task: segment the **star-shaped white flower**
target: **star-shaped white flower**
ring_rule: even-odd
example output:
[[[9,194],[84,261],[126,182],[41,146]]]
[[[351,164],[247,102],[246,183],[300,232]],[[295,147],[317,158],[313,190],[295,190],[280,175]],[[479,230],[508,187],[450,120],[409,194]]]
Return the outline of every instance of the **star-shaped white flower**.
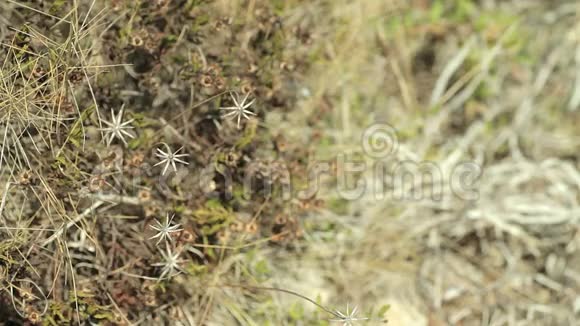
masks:
[[[170,248],[168,244],[165,252],[161,251],[161,254],[164,260],[163,262],[152,264],[152,266],[158,267],[162,268],[160,277],[159,278],[160,280],[173,277],[179,274],[183,271],[179,265],[185,262],[179,259],[180,252],[173,253]]]
[[[189,156],[189,154],[177,154],[182,150],[183,146],[174,152],[171,151],[170,147],[166,144],[164,144],[167,149],[167,153],[160,149],[158,147],[156,155],[158,157],[162,160],[153,166],[156,166],[161,164],[165,164],[164,169],[163,167],[162,175],[164,175],[171,164],[174,171],[177,171],[176,162],[187,165],[190,164],[180,158],[183,157]]]
[[[219,109],[221,110],[230,111],[221,116],[224,118],[237,118],[237,125],[238,129],[240,128],[241,118],[250,119],[250,115],[252,116],[256,116],[256,114],[248,109],[255,101],[254,99],[248,103],[245,102],[248,98],[249,94],[246,94],[241,101],[238,93],[234,92],[230,92],[230,95],[235,106],[229,107],[223,107]]]
[[[357,306],[356,305],[352,311],[350,311],[348,302],[347,304],[346,313],[343,313],[337,310],[335,316],[338,318],[329,320],[335,322],[342,322],[344,326],[353,326],[355,322],[360,321],[366,321],[370,319],[366,317],[356,317],[358,310]]]
[[[107,146],[109,146],[115,138],[120,138],[126,147],[127,143],[124,137],[134,138],[135,136],[128,132],[127,129],[132,129],[133,127],[128,125],[135,120],[133,119],[123,122],[122,121],[124,108],[124,104],[120,110],[116,117],[113,112],[115,111],[111,110],[111,122],[104,120],[101,121],[108,127],[99,130],[106,132]]]
[[[155,221],[155,225],[148,225],[153,229],[157,231],[155,235],[149,238],[150,240],[158,238],[157,245],[165,239],[172,242],[171,233],[181,232],[183,229],[180,228],[180,224],[171,225],[174,217],[173,213],[170,219],[169,214],[167,214],[166,217],[165,222],[163,223],[156,219]]]

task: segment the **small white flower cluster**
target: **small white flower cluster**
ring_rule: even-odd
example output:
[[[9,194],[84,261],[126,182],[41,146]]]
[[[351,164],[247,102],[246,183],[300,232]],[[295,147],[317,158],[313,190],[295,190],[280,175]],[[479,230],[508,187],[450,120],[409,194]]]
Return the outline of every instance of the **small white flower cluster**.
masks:
[[[155,225],[149,225],[154,230],[158,232],[149,239],[158,239],[156,245],[159,245],[160,242],[164,240],[170,242],[173,240],[171,236],[172,233],[180,232],[184,229],[179,228],[182,226],[179,224],[171,225],[174,217],[173,214],[170,219],[169,214],[167,214],[165,221],[163,223],[156,219],[155,221]]]
[[[111,110],[111,121],[101,120],[106,126],[106,127],[98,129],[104,132],[107,145],[108,147],[116,137],[121,140],[126,147],[127,143],[125,136],[131,138],[136,138],[129,130],[135,128],[130,125],[134,120],[133,119],[123,122],[124,103],[116,116],[115,115],[113,110]],[[232,118],[237,120],[237,127],[240,128],[242,118],[249,120],[253,116],[257,114],[249,110],[249,107],[254,103],[256,98],[246,103],[250,94],[247,94],[241,99],[240,95],[236,92],[230,90],[230,96],[235,106],[227,107],[221,107],[220,110],[228,111],[221,117],[226,118]],[[160,157],[165,158],[179,151],[179,149],[174,153],[170,155],[170,151],[166,153],[160,150]],[[173,162],[172,164],[175,170],[175,165]],[[182,161],[181,161],[181,163],[188,164]],[[166,164],[165,171],[167,168]]]
[[[123,122],[124,103],[117,115],[111,109],[111,121],[101,120],[107,127],[98,129],[105,132],[105,138],[107,146],[110,146],[115,138],[120,139],[126,147],[128,144],[125,137],[134,138],[136,137],[128,131],[134,128],[130,124],[135,120],[133,119]],[[250,119],[250,116],[256,116],[256,114],[248,109],[255,101],[255,99],[246,104],[249,94],[246,94],[241,100],[238,93],[231,91],[230,96],[235,105],[230,107],[221,107],[220,110],[229,111],[222,116],[224,118],[233,118],[237,119],[237,127],[240,128],[241,118]],[[163,143],[167,151],[157,148],[157,152],[155,155],[161,160],[153,166],[163,165],[162,175],[165,175],[170,166],[175,171],[177,171],[176,163],[187,165],[190,163],[182,159],[190,155],[183,153],[179,153],[183,148],[183,146],[173,152],[167,144]]]
[[[180,158],[190,156],[187,154],[178,154],[184,148],[181,147],[173,153],[170,148],[167,144],[164,144],[167,150],[167,153],[160,149],[158,147],[156,155],[161,160],[153,166],[164,164],[164,169],[163,167],[162,175],[166,175],[165,174],[170,165],[175,173],[177,171],[176,162],[181,164],[188,165],[189,163]]]
[[[237,118],[237,128],[240,129],[241,118],[249,120],[251,116],[256,116],[256,114],[248,109],[255,101],[255,99],[246,104],[249,94],[246,94],[243,99],[240,100],[239,94],[235,92],[230,92],[230,96],[235,105],[231,107],[223,107],[219,109],[222,110],[229,111],[222,116],[225,118]]]
[[[184,271],[180,267],[185,261],[179,259],[181,253],[172,251],[168,244],[165,251],[160,251],[163,258],[162,262],[152,264],[152,266],[157,267],[161,267],[161,275],[159,276],[159,280],[168,279],[173,277],[179,274]]]
[[[109,146],[115,138],[120,139],[126,147],[127,143],[124,137],[134,138],[135,136],[127,131],[134,128],[129,124],[135,120],[133,119],[123,122],[122,122],[124,106],[123,104],[117,116],[115,116],[113,110],[111,110],[111,122],[104,120],[101,121],[108,127],[99,129],[106,133],[107,146]]]
[[[149,238],[150,240],[157,239],[156,245],[158,245],[165,240],[166,246],[166,250],[160,252],[163,258],[163,262],[152,264],[153,266],[162,268],[160,279],[170,278],[182,272],[180,265],[183,261],[179,260],[180,252],[173,252],[170,245],[173,240],[172,237],[172,233],[182,232],[181,224],[172,225],[174,214],[170,217],[167,213],[164,223],[156,219],[154,224],[148,226],[157,232],[155,235]]]
[[[166,249],[161,251],[163,261],[151,265],[161,268],[160,280],[170,278],[182,272],[180,265],[185,262],[179,259],[181,253],[172,251],[170,243],[174,242],[171,234],[183,231],[180,224],[173,224],[174,215],[167,214],[164,223],[157,219],[154,224],[148,225],[157,233],[148,240],[157,239],[156,246],[165,241]],[[125,137],[134,138],[136,137],[129,131],[134,128],[131,124],[135,119],[131,119],[123,122],[123,118],[124,104],[116,116],[111,109],[111,121],[101,120],[107,126],[98,130],[105,132],[106,145],[109,146],[117,137],[126,147],[128,144]],[[230,92],[231,98],[235,105],[231,107],[223,107],[219,110],[229,111],[222,116],[225,118],[236,118],[238,130],[240,128],[241,118],[248,119],[256,114],[248,109],[255,101],[255,99],[247,103],[248,93],[241,100],[239,95],[234,92]],[[165,151],[159,148],[156,149],[156,155],[160,161],[153,166],[163,165],[162,175],[165,175],[170,166],[175,173],[177,170],[177,163],[186,165],[190,164],[183,159],[190,155],[185,153],[180,153],[184,146],[174,151],[164,142]]]
[[[358,308],[356,305],[352,311],[350,311],[349,306],[349,304],[347,304],[346,313],[343,313],[337,310],[336,309],[334,315],[338,318],[334,319],[330,319],[331,322],[341,322],[343,326],[354,326],[355,323],[359,321],[367,321],[370,319],[367,317],[357,317]]]

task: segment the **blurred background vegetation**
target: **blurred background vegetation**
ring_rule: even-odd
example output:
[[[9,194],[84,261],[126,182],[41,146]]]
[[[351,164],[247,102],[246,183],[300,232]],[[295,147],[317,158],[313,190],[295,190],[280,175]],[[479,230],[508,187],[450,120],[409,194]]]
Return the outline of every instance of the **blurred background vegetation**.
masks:
[[[342,316],[357,307],[357,325],[498,325],[575,325],[580,318],[580,107],[580,6],[576,1],[508,0],[362,0],[358,1],[238,0],[7,0],[0,3],[0,322],[7,324],[86,325],[348,325]],[[368,185],[380,183],[388,190],[382,199],[367,191],[355,200],[345,199],[336,182],[346,173],[336,163],[339,156],[374,167],[379,159],[365,153],[364,133],[377,122],[390,126],[397,150],[379,161],[388,169],[407,162],[412,175],[423,175],[426,161],[439,169],[440,180],[420,178],[412,184],[398,185],[379,180],[373,167],[357,172],[355,177]],[[450,187],[452,174],[464,162],[472,162],[479,172],[468,184],[477,197],[466,198]],[[257,115],[240,123],[223,117],[221,108],[235,106],[232,91],[255,101],[249,109]],[[166,146],[188,155],[185,164],[165,174],[155,153]],[[117,138],[108,145],[106,126],[118,116],[131,127],[127,143]],[[180,230],[158,244],[152,225],[170,215]],[[312,168],[322,161],[331,165],[330,172],[317,178],[318,192],[309,198],[296,195],[312,183]],[[436,181],[444,184],[434,197],[402,198],[397,193],[432,189]],[[178,274],[165,277],[163,265],[173,255]],[[290,199],[282,196],[289,185],[295,191]]]

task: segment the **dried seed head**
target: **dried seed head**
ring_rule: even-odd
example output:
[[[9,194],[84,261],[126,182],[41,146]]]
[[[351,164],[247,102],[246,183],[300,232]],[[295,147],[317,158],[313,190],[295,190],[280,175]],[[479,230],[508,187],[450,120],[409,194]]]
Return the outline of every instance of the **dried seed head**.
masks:
[[[121,10],[122,8],[122,1],[120,0],[111,0],[111,9],[116,12]]]
[[[304,233],[302,228],[297,228],[294,233],[294,236],[297,238],[302,238]]]
[[[207,75],[203,75],[200,79],[200,83],[202,87],[208,88],[213,86],[213,80],[211,76]]]
[[[240,221],[236,221],[231,224],[230,225],[230,230],[233,232],[243,232],[245,227],[244,228],[244,223],[243,223]]]
[[[194,51],[190,53],[190,63],[194,66],[199,66],[203,64],[204,60],[203,56],[198,51]]]
[[[158,305],[158,303],[156,299],[155,295],[151,294],[148,294],[144,296],[144,300],[143,301],[146,306],[150,307],[154,307]]]
[[[145,217],[150,218],[156,215],[158,210],[154,207],[149,205],[144,207],[144,213]]]
[[[114,321],[114,324],[119,325],[124,325],[126,324],[124,318],[119,314],[115,314],[114,319],[113,317]]]
[[[247,80],[243,82],[240,88],[240,91],[244,94],[251,94],[254,90],[254,88],[251,81]]]
[[[46,75],[46,71],[40,66],[36,66],[32,72],[32,76],[37,79],[42,77]]]
[[[206,72],[208,75],[216,77],[221,75],[222,71],[221,67],[218,65],[214,63],[211,64],[207,66],[209,67],[206,68]]]
[[[178,74],[181,80],[186,80],[190,79],[195,76],[195,68],[190,64],[186,64],[179,70]]]
[[[135,47],[139,47],[143,46],[144,42],[142,38],[138,35],[136,35],[131,38],[131,45]]]
[[[258,66],[254,64],[250,64],[249,69],[248,67],[248,72],[254,74],[252,73],[256,73],[259,69],[259,67]]]
[[[39,324],[41,321],[41,317],[40,313],[35,310],[29,310],[31,311],[27,312],[27,320],[33,324]]]
[[[28,185],[32,182],[33,178],[32,172],[29,170],[23,170],[18,176],[16,182],[17,184],[26,186],[27,185]]]
[[[149,52],[153,52],[155,50],[159,47],[159,44],[157,40],[152,38],[150,38],[145,41],[145,43],[144,48],[148,50]]]
[[[234,166],[236,166],[240,157],[241,156],[237,153],[233,151],[229,151],[225,156],[225,164],[231,167]]]
[[[285,152],[287,149],[287,143],[282,137],[278,137],[275,142],[276,147],[279,152]]]
[[[22,285],[20,289],[18,291],[21,298],[25,301],[29,301],[33,300],[35,296],[34,296],[32,292],[32,288],[27,284],[28,285]]]
[[[180,240],[186,243],[192,243],[195,241],[196,237],[193,233],[187,230],[182,230],[180,236]]]
[[[223,21],[219,20],[214,23],[214,30],[217,31],[221,31],[224,26],[224,25]]]
[[[74,105],[68,101],[63,101],[65,102],[60,103],[60,111],[65,115],[71,115],[76,113]]]
[[[224,90],[226,85],[224,78],[223,78],[220,76],[219,76],[215,78],[214,85],[218,90]]]
[[[155,293],[156,288],[156,284],[151,281],[147,280],[145,280],[142,285],[141,288],[142,291],[148,293],[148,294]]]
[[[167,9],[170,3],[170,0],[155,0],[155,4],[158,9]]]
[[[135,167],[133,168],[140,167],[144,160],[144,154],[142,153],[136,153],[136,154],[130,157],[127,163],[130,167]]]
[[[278,225],[282,225],[286,224],[288,220],[285,214],[280,214],[276,216],[274,222]]]
[[[257,223],[256,222],[253,222],[246,224],[245,229],[246,233],[251,234],[255,234],[257,233],[259,228]]]
[[[309,210],[311,206],[310,200],[301,200],[297,202],[298,207],[302,210]]]
[[[117,154],[115,151],[111,151],[111,153],[106,157],[102,160],[102,165],[105,170],[111,170],[114,166],[114,164],[117,158]]]
[[[152,77],[148,79],[146,79],[149,89],[150,88],[153,90],[157,91],[159,90],[161,86],[161,82],[160,78],[156,77]]]
[[[224,244],[229,240],[230,236],[229,232],[228,231],[224,229],[217,232],[216,235],[217,239],[220,244]]]
[[[284,61],[280,63],[280,69],[283,70],[288,71],[290,72],[294,70],[295,68],[294,64]]]
[[[74,313],[72,308],[67,306],[66,306],[64,307],[63,307],[61,311],[60,311],[65,320],[69,320],[70,321],[73,317]]]
[[[145,203],[150,201],[152,197],[151,195],[151,191],[148,189],[143,189],[138,192],[138,200],[139,198],[140,202]]]
[[[207,182],[203,183],[202,189],[201,189],[204,194],[210,194],[216,190],[217,189],[217,185],[215,181],[213,180],[208,180]]]
[[[71,83],[76,84],[82,81],[83,80],[83,76],[81,72],[79,71],[73,71],[68,75],[68,79]]]
[[[90,192],[97,192],[102,190],[106,184],[106,182],[104,178],[100,175],[92,176],[89,180],[88,188]]]

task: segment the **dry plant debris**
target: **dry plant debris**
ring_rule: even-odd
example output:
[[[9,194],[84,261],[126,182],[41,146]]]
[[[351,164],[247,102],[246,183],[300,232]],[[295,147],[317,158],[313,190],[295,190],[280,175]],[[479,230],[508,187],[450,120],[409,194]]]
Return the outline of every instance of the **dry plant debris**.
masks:
[[[283,0],[9,0],[0,2],[0,323],[22,325],[378,325],[386,322],[395,325],[576,325],[580,319],[580,70],[580,10],[576,1],[424,0],[313,1]],[[382,197],[367,191],[347,200],[338,183],[381,185]],[[377,161],[388,176],[402,166],[419,179],[407,185],[377,177]],[[459,166],[469,168],[457,182],[469,188],[465,193],[446,186]],[[374,167],[355,171],[352,183],[341,160]],[[389,131],[365,144],[360,141],[377,131]],[[322,166],[324,171],[313,186],[313,169]]]

